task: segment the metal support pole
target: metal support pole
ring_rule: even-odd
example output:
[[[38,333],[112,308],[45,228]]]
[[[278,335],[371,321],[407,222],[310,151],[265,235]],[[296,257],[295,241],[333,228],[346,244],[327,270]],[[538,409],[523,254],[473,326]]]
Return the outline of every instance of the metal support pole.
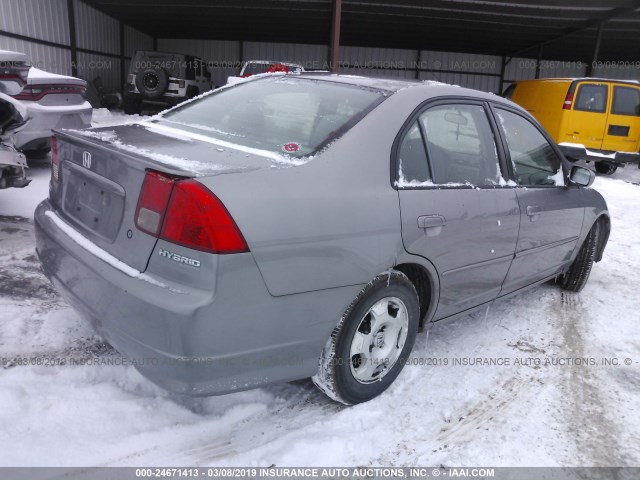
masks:
[[[587,65],[586,74],[587,78],[593,76],[594,67],[598,60],[602,37],[602,28],[603,22],[599,22],[597,29],[596,42],[595,42],[593,55],[591,63]]]
[[[121,93],[124,94],[125,85],[128,72],[125,71],[125,27],[124,23],[120,20],[119,25],[120,52],[120,61],[121,81],[120,86],[121,84]]]
[[[535,79],[539,79],[540,77],[540,67],[542,59],[543,51],[543,47],[544,46],[540,45],[538,50],[538,54],[536,64],[535,75]]]
[[[333,0],[333,12],[330,45],[330,68],[333,73],[337,73],[338,71],[340,55],[339,56],[340,38],[341,12],[342,0]]]
[[[77,41],[76,31],[74,1],[75,0],[67,0],[67,8],[69,28],[71,56],[71,70],[72,76],[77,77],[78,75]]]

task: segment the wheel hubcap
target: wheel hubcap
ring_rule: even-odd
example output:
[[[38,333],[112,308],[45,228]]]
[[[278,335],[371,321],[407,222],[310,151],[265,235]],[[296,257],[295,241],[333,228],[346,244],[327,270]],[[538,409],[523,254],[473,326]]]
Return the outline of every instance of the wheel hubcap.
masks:
[[[408,311],[403,301],[396,297],[386,297],[375,303],[360,320],[352,341],[350,351],[350,367],[353,377],[360,383],[370,383],[381,380],[391,369],[400,356],[406,340],[408,329]]]

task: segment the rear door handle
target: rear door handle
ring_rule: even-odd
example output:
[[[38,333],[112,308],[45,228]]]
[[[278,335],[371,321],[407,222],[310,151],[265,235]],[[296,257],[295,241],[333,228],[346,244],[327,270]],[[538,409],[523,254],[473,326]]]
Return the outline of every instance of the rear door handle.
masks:
[[[535,221],[542,212],[542,208],[539,206],[527,206],[526,211],[527,215],[529,216],[531,221]]]
[[[424,229],[427,236],[434,236],[439,235],[441,231],[446,222],[445,218],[440,215],[426,215],[418,217],[417,221],[419,229]]]

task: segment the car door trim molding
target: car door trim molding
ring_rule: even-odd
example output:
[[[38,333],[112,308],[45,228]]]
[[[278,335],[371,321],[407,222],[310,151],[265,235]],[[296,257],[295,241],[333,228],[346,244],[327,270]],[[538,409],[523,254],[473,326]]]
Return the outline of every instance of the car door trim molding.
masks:
[[[540,252],[548,249],[558,247],[567,244],[579,241],[579,236],[575,236],[570,238],[561,240],[551,243],[519,251],[515,252],[515,258],[520,258],[527,255]]]
[[[442,272],[442,277],[452,274],[461,272],[467,270],[477,268],[481,266],[485,266],[494,264],[502,262],[507,260],[510,261],[514,258],[514,254],[509,254],[498,257],[464,266]]]

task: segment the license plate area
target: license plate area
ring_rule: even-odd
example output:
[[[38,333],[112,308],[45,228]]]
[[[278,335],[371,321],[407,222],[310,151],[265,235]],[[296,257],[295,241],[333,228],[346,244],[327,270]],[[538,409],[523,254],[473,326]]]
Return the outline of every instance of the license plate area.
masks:
[[[125,192],[121,186],[82,167],[65,162],[62,166],[63,200],[63,210],[66,215],[80,225],[110,243],[114,241],[119,230],[123,215],[125,200]]]

